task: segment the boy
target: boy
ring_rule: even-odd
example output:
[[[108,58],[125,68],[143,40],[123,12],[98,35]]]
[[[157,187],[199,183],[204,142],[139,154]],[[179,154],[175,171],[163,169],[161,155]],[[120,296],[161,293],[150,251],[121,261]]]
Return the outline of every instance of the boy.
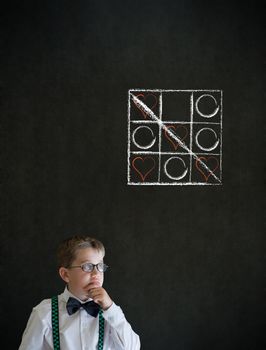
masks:
[[[50,349],[73,350],[94,350],[98,349],[111,350],[140,350],[140,344],[139,337],[134,332],[125,317],[120,307],[115,304],[103,287],[104,273],[107,268],[103,261],[105,250],[103,244],[95,238],[80,236],[74,236],[60,243],[57,254],[59,267],[59,274],[66,284],[64,292],[54,299],[45,299],[33,309],[26,328],[24,332],[19,350],[46,350]],[[55,324],[57,319],[59,324]]]

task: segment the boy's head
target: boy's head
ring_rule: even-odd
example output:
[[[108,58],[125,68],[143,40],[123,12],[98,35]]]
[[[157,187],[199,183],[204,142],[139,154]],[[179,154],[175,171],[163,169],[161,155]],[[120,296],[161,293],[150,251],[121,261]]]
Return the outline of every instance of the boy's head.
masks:
[[[57,256],[59,269],[59,273],[62,279],[67,283],[68,289],[71,293],[81,300],[85,300],[88,298],[89,290],[93,288],[101,287],[104,279],[103,272],[104,265],[103,260],[105,253],[105,249],[102,243],[95,238],[83,236],[74,236],[63,241],[58,247]],[[91,265],[92,270],[88,272],[87,265]]]
[[[104,245],[100,241],[95,238],[89,237],[87,236],[75,235],[63,241],[59,246],[57,252],[57,256],[58,268],[63,267],[67,268],[72,265],[72,264],[76,257],[78,250],[86,248],[90,248],[94,249],[100,253],[102,253],[103,257],[105,256],[105,250]]]

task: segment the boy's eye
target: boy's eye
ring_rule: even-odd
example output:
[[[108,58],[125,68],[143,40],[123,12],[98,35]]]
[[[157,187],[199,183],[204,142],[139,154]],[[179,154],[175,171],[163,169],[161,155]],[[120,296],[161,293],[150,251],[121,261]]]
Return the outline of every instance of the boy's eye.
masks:
[[[93,270],[94,266],[92,263],[86,263],[81,266],[83,270],[83,271],[87,272],[91,272]]]
[[[92,272],[95,267],[96,267],[99,272],[105,272],[107,270],[108,266],[105,264],[101,262],[102,263],[95,264],[89,263],[85,263],[82,265],[81,266],[82,270],[86,272]]]

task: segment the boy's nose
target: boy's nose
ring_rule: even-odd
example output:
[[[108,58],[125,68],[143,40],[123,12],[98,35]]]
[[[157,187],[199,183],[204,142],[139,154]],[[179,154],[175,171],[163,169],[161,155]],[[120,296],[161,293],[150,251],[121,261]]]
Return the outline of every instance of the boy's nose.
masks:
[[[91,274],[94,275],[98,274],[99,272],[96,266],[94,266],[92,271]]]

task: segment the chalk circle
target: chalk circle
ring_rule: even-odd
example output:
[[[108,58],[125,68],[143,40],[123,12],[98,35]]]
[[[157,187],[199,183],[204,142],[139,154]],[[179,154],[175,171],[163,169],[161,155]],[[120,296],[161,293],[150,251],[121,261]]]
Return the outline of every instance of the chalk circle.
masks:
[[[156,137],[154,137],[154,135],[153,131],[150,127],[146,126],[138,126],[140,127],[136,128],[132,134],[132,138],[134,145],[135,145],[139,148],[144,149],[148,149],[152,147],[156,141]],[[135,136],[135,134],[141,129],[145,129],[149,130],[153,138],[153,139],[150,144],[145,145],[141,145],[136,141]]]
[[[213,96],[209,94],[203,94],[196,100],[195,107],[198,114],[205,118],[212,118],[218,112],[219,108],[219,106],[214,96]],[[205,113],[204,113],[201,111],[200,110],[198,104],[199,106],[199,103],[203,98],[205,101],[207,97],[207,99],[211,98],[215,103],[215,108],[213,112],[209,114]]]
[[[165,173],[170,179],[175,180],[180,180],[185,177],[188,171],[187,167],[183,159],[179,157],[171,157],[165,162],[164,167],[164,171]],[[168,166],[170,161],[174,161],[172,160],[177,160],[180,165],[180,161],[181,163],[181,164],[184,168],[185,169],[183,173],[179,176],[174,176],[170,175],[168,170],[167,169]]]
[[[202,128],[196,133],[196,137],[195,138],[196,144],[201,150],[206,151],[211,151],[215,149],[218,145],[219,144],[219,140],[216,133],[213,129],[209,128]],[[200,144],[198,138],[199,140],[199,137],[202,132],[206,133],[207,130],[208,134],[210,131],[213,135],[214,134],[216,141],[211,147],[205,147]]]

